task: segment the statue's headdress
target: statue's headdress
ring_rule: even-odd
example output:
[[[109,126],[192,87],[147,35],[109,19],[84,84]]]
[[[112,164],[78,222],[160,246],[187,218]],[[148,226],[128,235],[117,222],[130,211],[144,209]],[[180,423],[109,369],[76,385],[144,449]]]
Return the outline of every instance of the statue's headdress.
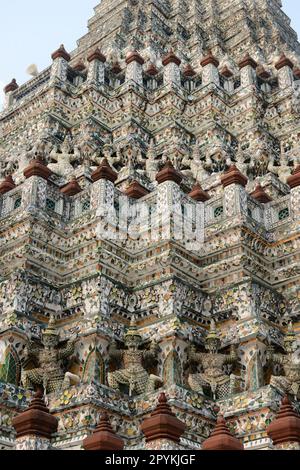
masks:
[[[133,337],[138,338],[141,342],[142,340],[142,336],[139,334],[137,326],[135,319],[132,319],[130,323],[130,325],[127,331],[125,336],[125,340]]]
[[[43,335],[50,336],[54,336],[58,337],[59,335],[59,333],[56,326],[56,321],[54,316],[52,315],[51,315],[47,326],[43,332]]]
[[[205,339],[205,347],[208,349],[213,349],[217,351],[220,349],[221,343],[219,335],[217,331],[216,324],[214,320],[211,320],[210,329]]]

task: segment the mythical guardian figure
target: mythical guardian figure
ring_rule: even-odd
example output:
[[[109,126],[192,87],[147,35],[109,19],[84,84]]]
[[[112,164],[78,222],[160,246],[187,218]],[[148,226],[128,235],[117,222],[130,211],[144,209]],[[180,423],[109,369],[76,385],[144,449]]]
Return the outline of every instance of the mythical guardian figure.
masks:
[[[142,344],[142,336],[137,332],[137,328],[134,322],[132,322],[125,336],[125,345],[127,349],[123,350],[118,350],[115,342],[111,344],[109,351],[110,358],[123,361],[124,367],[123,369],[117,370],[108,374],[108,383],[110,387],[119,390],[124,385],[128,387],[130,396],[154,391],[157,384],[162,384],[162,379],[159,377],[149,373],[143,368],[143,360],[154,360],[157,354],[157,346],[152,343],[150,349],[151,350],[141,350],[139,349]]]
[[[208,387],[212,392],[214,399],[224,398],[234,392],[236,387],[237,377],[232,374],[230,376],[225,373],[223,369],[224,365],[233,365],[237,360],[237,354],[234,346],[231,347],[230,354],[222,354],[217,352],[220,350],[221,343],[217,333],[215,323],[212,319],[210,330],[205,341],[205,346],[208,351],[207,353],[197,353],[194,346],[191,347],[189,353],[189,358],[192,362],[196,362],[202,366],[203,372],[189,375],[188,382],[192,390],[203,393],[203,387]]]
[[[52,315],[48,325],[42,334],[42,346],[30,340],[25,350],[25,363],[32,361],[38,363],[38,367],[28,370],[22,370],[22,383],[25,388],[35,389],[40,386],[44,387],[45,393],[49,393],[54,392],[62,388],[67,388],[72,384],[76,384],[80,382],[79,376],[64,371],[63,364],[63,360],[67,358],[73,354],[74,350],[75,339],[69,340],[65,347],[60,347],[59,333],[55,325],[55,320]]]
[[[249,172],[253,179],[263,176],[268,173],[268,168],[270,161],[271,151],[268,144],[264,138],[259,133],[255,133],[253,137],[255,138],[254,143],[249,150],[251,153],[251,159],[249,165]]]
[[[290,323],[287,334],[285,335],[284,342],[284,347],[286,354],[274,353],[274,346],[269,346],[267,350],[267,359],[270,363],[281,365],[285,375],[283,376],[271,376],[270,384],[287,394],[295,395],[296,400],[300,396],[299,392],[300,384],[300,362],[296,355],[298,348],[297,340],[295,332],[294,332],[292,323]]]
[[[50,158],[57,163],[49,163],[48,168],[59,176],[64,177],[68,177],[74,173],[74,162],[81,162],[80,148],[72,146],[71,138],[68,135],[63,142],[60,147],[60,152],[57,151],[57,148],[53,148],[50,154]]]

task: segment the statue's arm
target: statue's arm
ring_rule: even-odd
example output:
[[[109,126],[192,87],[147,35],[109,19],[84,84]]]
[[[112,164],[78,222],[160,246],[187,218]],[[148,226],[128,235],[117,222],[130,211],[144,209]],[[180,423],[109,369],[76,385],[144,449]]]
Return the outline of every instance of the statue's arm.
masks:
[[[202,353],[197,353],[194,345],[192,345],[189,350],[188,354],[188,358],[192,361],[201,364],[202,362]]]
[[[110,344],[109,351],[108,351],[110,358],[117,360],[118,360],[122,359],[123,353],[124,352],[117,347],[117,343],[114,341]]]
[[[150,349],[143,352],[143,358],[146,359],[155,359],[157,357],[158,351],[158,345],[153,342],[151,342]]]
[[[75,347],[75,341],[73,340],[69,340],[66,346],[58,351],[58,358],[60,359],[64,359],[70,356],[74,353]]]
[[[40,353],[41,349],[34,341],[29,341],[26,346],[24,350],[24,357],[27,358],[38,358]]]

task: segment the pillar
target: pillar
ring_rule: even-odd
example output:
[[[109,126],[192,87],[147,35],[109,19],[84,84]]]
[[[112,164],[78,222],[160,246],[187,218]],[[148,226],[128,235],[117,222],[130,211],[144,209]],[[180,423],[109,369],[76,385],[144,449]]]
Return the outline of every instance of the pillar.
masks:
[[[281,90],[285,90],[287,88],[292,86],[294,82],[293,69],[294,66],[292,62],[283,54],[282,55],[279,60],[275,65],[275,66],[278,71],[278,81],[279,87]]]
[[[61,45],[58,50],[57,50],[51,55],[53,62],[51,70],[51,79],[58,79],[63,82],[67,81],[68,63],[71,59],[70,55],[67,53],[63,45]]]
[[[5,100],[4,105],[4,109],[6,109],[12,105],[13,103],[13,97],[14,91],[18,89],[19,87],[15,79],[13,79],[8,85],[4,87]]]
[[[262,66],[258,66],[256,72],[259,77],[264,81],[262,84],[261,89],[266,93],[272,92],[271,91],[271,86],[269,82],[267,81],[271,78],[271,74],[261,65]]]
[[[12,175],[9,175],[1,182],[0,187],[0,193],[1,195],[5,194],[15,188],[16,186],[13,180]]]
[[[213,55],[211,51],[209,51],[208,55],[204,57],[201,61],[201,65],[203,69],[202,78],[202,85],[207,85],[211,83],[215,83],[216,85],[220,85],[220,80],[218,68],[219,64],[219,62]]]
[[[126,69],[126,81],[132,81],[139,85],[139,86],[143,86],[143,68],[144,60],[137,51],[132,51],[127,54],[126,61],[127,66]]]
[[[233,74],[229,69],[227,66],[224,66],[220,73],[224,78],[224,89],[229,93],[233,93],[234,91],[234,81]]]
[[[183,240],[183,226],[181,196],[180,184],[183,178],[180,172],[176,170],[171,162],[167,161],[163,169],[157,173],[156,180],[158,182],[157,195],[157,212],[158,220],[156,221],[159,228],[160,234],[163,239],[169,239],[173,238]],[[151,225],[153,229],[153,220]]]
[[[189,93],[191,93],[195,90],[196,86],[195,79],[196,73],[195,71],[190,64],[187,64],[183,71],[183,74],[186,80],[185,83],[185,87]]]
[[[155,64],[152,63],[151,62],[145,72],[146,76],[147,77],[148,77],[147,83],[147,87],[152,90],[154,90],[156,89],[158,85],[157,78],[159,72]]]
[[[248,53],[246,55],[239,64],[240,69],[241,73],[241,87],[246,87],[252,85],[256,85],[257,83],[257,77],[256,73],[257,63],[252,59]]]
[[[221,180],[224,190],[224,211],[227,218],[232,217],[236,215],[240,214],[247,215],[247,194],[245,190],[248,180],[238,169],[234,164],[221,176]]]
[[[22,199],[22,203],[25,209],[32,211],[46,208],[47,184],[48,180],[52,174],[52,171],[45,165],[41,159],[37,158],[32,160],[31,160],[30,164],[25,168],[23,173],[26,179],[25,183],[23,184]]]
[[[116,224],[115,199],[115,183],[118,178],[117,172],[113,170],[109,164],[108,160],[104,158],[98,168],[92,173],[91,177],[94,183],[93,184],[91,194],[91,208],[97,210],[97,216],[99,217],[99,221],[97,229],[97,236],[101,238],[110,236],[113,240],[117,233],[108,232],[106,228],[107,222],[110,224]]]
[[[174,84],[178,86],[181,86],[181,80],[180,69],[179,67],[181,63],[181,60],[175,55],[173,51],[171,51],[163,58],[162,63],[164,67],[164,84],[166,85],[170,85]]]
[[[291,176],[288,178],[287,182],[291,189],[291,208],[293,215],[297,218],[300,214],[300,165],[298,165]]]
[[[87,60],[89,64],[87,80],[89,84],[101,85],[105,83],[105,66],[106,58],[101,52],[98,48],[93,52],[93,53],[88,56]]]
[[[0,216],[2,215],[3,199],[3,195],[9,192],[15,188],[16,186],[13,180],[12,175],[9,175],[1,182],[0,187]]]

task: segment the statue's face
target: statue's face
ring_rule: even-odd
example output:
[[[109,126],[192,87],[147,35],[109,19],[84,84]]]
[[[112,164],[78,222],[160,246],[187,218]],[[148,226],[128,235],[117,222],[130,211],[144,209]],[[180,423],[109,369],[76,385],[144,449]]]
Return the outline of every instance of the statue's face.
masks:
[[[56,347],[58,344],[59,340],[57,336],[53,335],[43,335],[43,343],[45,347]]]
[[[215,338],[217,339],[209,339],[206,343],[206,348],[210,353],[215,354],[219,351],[220,347],[220,343],[219,339]]]
[[[139,346],[141,342],[141,340],[139,336],[135,336],[134,335],[130,336],[127,336],[125,342],[126,345],[128,349],[134,350],[138,349]]]

